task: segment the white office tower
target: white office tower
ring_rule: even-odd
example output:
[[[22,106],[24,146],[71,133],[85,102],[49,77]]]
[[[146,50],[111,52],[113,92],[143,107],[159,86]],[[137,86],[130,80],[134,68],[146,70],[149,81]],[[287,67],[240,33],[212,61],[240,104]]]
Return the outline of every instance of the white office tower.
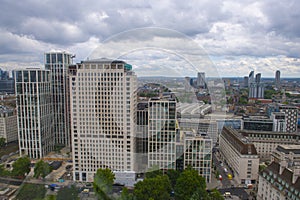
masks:
[[[286,132],[286,117],[285,113],[281,112],[272,112],[271,114],[271,118],[273,122],[273,132]]]
[[[186,133],[184,136],[184,168],[191,167],[198,172],[198,174],[202,176],[206,181],[207,183],[211,182],[211,178],[212,156],[212,139],[211,139],[190,133]]]
[[[53,108],[54,118],[54,130],[55,136],[54,134],[55,144],[65,146],[70,146],[70,133],[69,102],[69,81],[68,77],[69,65],[71,64],[72,56],[71,54],[61,51],[55,51],[53,52],[45,53],[45,69],[50,70],[51,77],[52,95]]]
[[[122,172],[127,172],[131,175],[135,170],[135,157],[134,153],[135,149],[136,119],[137,96],[136,92],[137,86],[137,78],[132,70],[132,66],[121,61],[102,59],[83,61],[75,67],[77,68],[70,76],[71,129],[72,143],[74,180],[92,182],[97,169],[102,168],[109,168],[118,175]],[[121,174],[121,178],[124,179],[124,174]],[[127,183],[122,182],[126,185],[132,185]]]
[[[51,88],[50,71],[38,69],[27,69],[23,70],[19,70],[15,72],[16,82],[15,81],[16,90],[18,122],[18,135],[20,156],[27,155],[31,158],[38,159],[44,156],[54,148],[53,131],[53,117],[51,97]]]
[[[148,168],[154,168],[158,167],[162,170],[175,169],[176,167],[175,160],[176,162],[176,148],[175,144],[176,140],[176,102],[175,98],[166,98],[162,99],[156,98],[152,98],[149,100],[148,113],[149,120],[148,129]]]

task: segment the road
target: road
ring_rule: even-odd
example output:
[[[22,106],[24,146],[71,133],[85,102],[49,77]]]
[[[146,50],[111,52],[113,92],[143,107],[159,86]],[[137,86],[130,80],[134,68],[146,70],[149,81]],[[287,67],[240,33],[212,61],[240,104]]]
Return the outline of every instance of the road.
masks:
[[[227,174],[224,172],[224,168],[221,165],[218,159],[214,153],[212,156],[213,162],[216,167],[216,170],[220,172],[219,173],[222,177],[222,182],[221,180],[222,186],[222,188],[229,188],[233,185],[233,181],[232,181],[227,178]]]
[[[233,180],[229,180],[227,176],[227,173],[224,172],[224,167],[226,167],[228,170],[228,166],[222,166],[221,167],[220,161],[217,156],[213,153],[212,156],[213,162],[223,179],[221,182],[222,184],[222,188],[218,190],[223,194],[226,192],[230,192],[233,196],[236,196],[240,198],[241,199],[249,199],[249,196],[245,189],[241,187],[236,187],[234,182]],[[213,152],[215,152],[216,152],[216,150],[215,148]],[[227,172],[230,173],[232,172]]]

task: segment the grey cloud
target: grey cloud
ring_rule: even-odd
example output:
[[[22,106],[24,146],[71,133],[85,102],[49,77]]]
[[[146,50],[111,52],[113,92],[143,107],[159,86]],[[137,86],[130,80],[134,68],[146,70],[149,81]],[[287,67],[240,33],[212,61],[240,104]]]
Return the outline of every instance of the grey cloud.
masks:
[[[270,0],[266,0],[268,1],[264,1],[263,8],[262,8],[268,19],[269,23],[268,30],[270,31],[274,31],[276,34],[290,38],[299,38],[300,36],[300,25],[299,21],[300,15],[300,6],[299,1],[295,0],[280,1]]]
[[[30,61],[34,58],[33,54],[40,54],[53,48],[71,50],[84,58],[100,41],[104,42],[111,39],[110,37],[116,34],[133,29],[147,27],[160,27],[178,31],[183,35],[193,39],[207,51],[209,55],[217,57],[224,56],[233,58],[247,56],[259,58],[282,55],[290,57],[300,58],[300,25],[298,21],[300,13],[300,4],[295,0],[289,0],[280,2],[273,0],[254,1],[250,0],[240,1],[229,0],[201,1],[196,0],[186,1],[173,1],[169,0],[160,2],[150,1],[111,1],[107,0],[95,1],[67,0],[63,2],[59,0],[46,1],[34,0],[14,1],[2,0],[0,16],[0,53],[3,60],[15,59],[26,60],[26,56],[30,57]],[[135,32],[136,34],[123,37],[115,37],[115,43],[125,40],[127,45],[144,41],[154,40],[164,43],[164,40],[156,40],[157,35],[149,31],[146,32]],[[178,37],[170,32],[161,31],[159,37],[166,40]],[[174,48],[187,48],[180,44],[174,44]],[[232,59],[232,64],[240,59]],[[159,57],[154,55],[152,59],[159,59]]]

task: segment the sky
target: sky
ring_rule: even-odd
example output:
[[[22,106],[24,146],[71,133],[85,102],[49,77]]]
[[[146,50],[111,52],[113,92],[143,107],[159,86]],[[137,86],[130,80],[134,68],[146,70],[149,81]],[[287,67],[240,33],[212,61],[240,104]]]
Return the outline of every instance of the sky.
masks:
[[[0,67],[9,70],[27,67],[36,67],[43,66],[44,58],[44,53],[54,50],[64,50],[76,55],[74,62],[99,57],[123,59],[132,64],[138,75],[143,76],[151,75],[172,76],[196,76],[197,71],[207,71],[208,76],[241,77],[248,75],[251,70],[262,74],[262,77],[275,77],[275,70],[281,70],[281,77],[300,77],[300,3],[296,0],[277,1],[273,0],[252,0],[234,1],[230,0],[150,1],[125,1],[119,0],[113,1],[103,0],[99,1],[59,0],[26,0],[20,1],[0,0],[1,9],[0,16]]]

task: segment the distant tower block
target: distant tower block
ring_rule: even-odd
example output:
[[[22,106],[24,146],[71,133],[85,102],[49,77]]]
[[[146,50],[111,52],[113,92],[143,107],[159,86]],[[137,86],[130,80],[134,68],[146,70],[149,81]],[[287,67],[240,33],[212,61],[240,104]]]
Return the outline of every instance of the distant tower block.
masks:
[[[275,87],[278,89],[280,89],[281,85],[280,84],[280,72],[278,69],[275,74]]]
[[[201,88],[205,88],[205,84],[206,86],[205,81],[205,73],[203,72],[198,72],[197,79],[197,86]]]

